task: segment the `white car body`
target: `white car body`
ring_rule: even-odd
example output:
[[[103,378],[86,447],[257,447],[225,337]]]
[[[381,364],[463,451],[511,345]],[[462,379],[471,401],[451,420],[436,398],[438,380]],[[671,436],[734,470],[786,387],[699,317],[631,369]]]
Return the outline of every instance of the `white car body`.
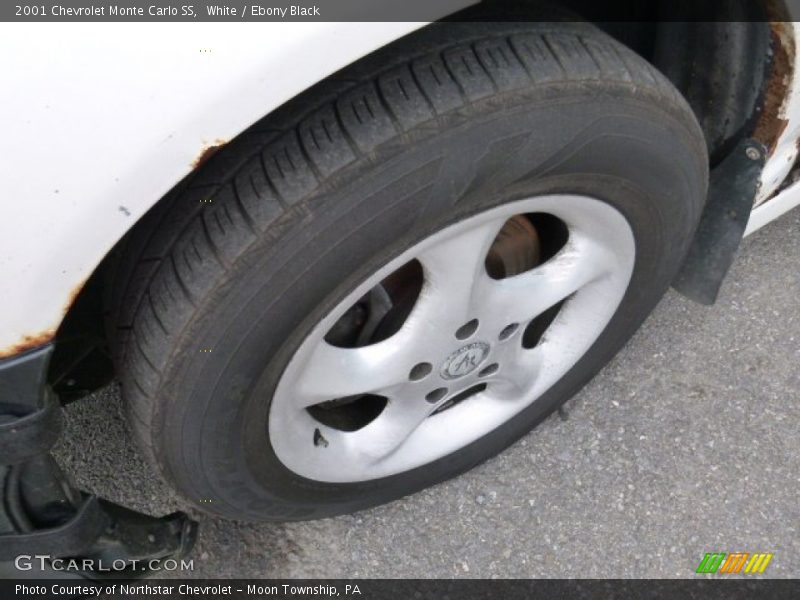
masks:
[[[4,182],[0,233],[0,359],[50,341],[75,296],[109,250],[160,198],[188,173],[205,150],[228,140],[297,94],[364,55],[424,25],[420,23],[382,23],[240,23],[167,24],[117,23],[91,24],[21,23],[0,25],[0,50],[3,56],[3,110],[0,114],[0,181]],[[793,69],[785,83],[787,91],[778,116],[787,123],[769,153],[747,234],[800,203],[800,184],[783,185],[796,159],[800,127],[800,73]],[[793,46],[800,33],[798,25],[787,24],[781,33]]]

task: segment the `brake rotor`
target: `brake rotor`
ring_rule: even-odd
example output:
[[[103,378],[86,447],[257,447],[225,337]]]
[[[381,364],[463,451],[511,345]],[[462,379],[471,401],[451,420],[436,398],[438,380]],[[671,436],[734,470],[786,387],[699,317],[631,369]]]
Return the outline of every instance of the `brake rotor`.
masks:
[[[358,347],[387,338],[395,332],[409,314],[421,286],[422,274],[418,264],[411,262],[388,277],[356,303],[336,324],[326,336],[328,342],[341,347]],[[488,252],[485,263],[488,274],[494,279],[501,279],[525,272],[540,264],[542,255],[540,236],[531,221],[523,215],[516,215],[508,220],[500,230]]]
[[[490,248],[485,263],[488,274],[494,279],[501,279],[522,273],[531,269],[539,264],[541,260],[541,242],[539,234],[529,219],[523,215],[516,215],[508,220],[501,229]]]

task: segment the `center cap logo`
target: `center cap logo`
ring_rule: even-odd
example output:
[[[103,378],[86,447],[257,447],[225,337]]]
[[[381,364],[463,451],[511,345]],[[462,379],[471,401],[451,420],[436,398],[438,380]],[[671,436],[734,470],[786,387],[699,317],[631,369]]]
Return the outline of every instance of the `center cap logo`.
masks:
[[[441,376],[445,379],[454,379],[462,377],[475,370],[486,357],[489,351],[489,345],[483,342],[474,342],[463,347],[454,352],[446,359],[441,368]]]

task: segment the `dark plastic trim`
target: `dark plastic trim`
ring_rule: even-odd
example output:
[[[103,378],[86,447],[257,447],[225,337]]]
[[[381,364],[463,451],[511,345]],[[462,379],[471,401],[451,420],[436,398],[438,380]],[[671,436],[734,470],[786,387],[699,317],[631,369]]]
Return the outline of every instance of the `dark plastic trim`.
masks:
[[[682,294],[704,305],[712,305],[716,300],[723,281],[733,261],[746,229],[766,156],[766,149],[758,142],[749,139],[741,142],[729,156],[712,171],[708,199],[692,244],[681,269],[673,283],[673,287]]]

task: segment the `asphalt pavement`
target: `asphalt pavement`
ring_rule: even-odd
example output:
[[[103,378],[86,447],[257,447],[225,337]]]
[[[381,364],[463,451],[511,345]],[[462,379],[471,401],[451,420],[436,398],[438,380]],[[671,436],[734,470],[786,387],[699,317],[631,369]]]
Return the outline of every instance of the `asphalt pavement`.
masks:
[[[200,516],[201,528],[192,572],[177,575],[203,577],[691,577],[706,552],[773,552],[765,576],[800,577],[800,280],[800,209],[746,239],[715,307],[701,307],[671,291],[624,350],[575,398],[505,453],[461,477],[386,506],[348,516],[314,522],[286,524],[249,524]],[[138,457],[121,415],[118,387],[113,385],[66,408],[67,429],[56,455],[81,486],[125,505],[154,514],[166,514],[181,505]]]

